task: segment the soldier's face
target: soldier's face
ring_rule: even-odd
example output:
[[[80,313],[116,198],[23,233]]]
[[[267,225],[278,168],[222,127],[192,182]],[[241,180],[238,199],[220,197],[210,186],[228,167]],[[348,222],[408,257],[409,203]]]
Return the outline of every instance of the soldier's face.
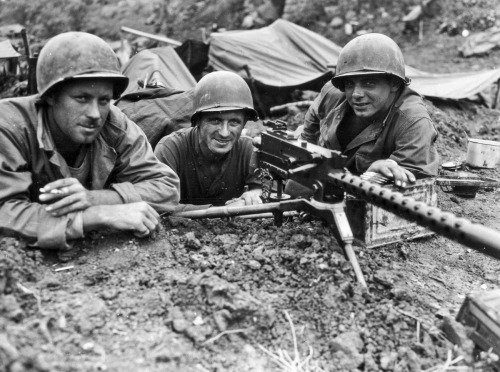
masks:
[[[348,77],[343,79],[344,87],[344,91],[348,102],[357,116],[364,119],[377,119],[385,114],[392,104],[395,94],[399,87],[398,82],[394,79],[378,75],[361,75]]]
[[[65,146],[86,144],[91,143],[98,135],[103,127],[110,110],[110,103],[113,96],[113,83],[109,81],[95,80],[74,80],[62,85],[58,91],[53,95],[46,99],[51,108],[49,116],[49,127],[56,142],[66,141]]]
[[[246,122],[246,116],[243,110],[237,110],[233,111],[211,112],[205,112],[201,114],[198,124],[200,133],[200,147],[205,154],[208,150],[212,155],[221,156],[228,153],[233,147],[240,137],[244,126]]]

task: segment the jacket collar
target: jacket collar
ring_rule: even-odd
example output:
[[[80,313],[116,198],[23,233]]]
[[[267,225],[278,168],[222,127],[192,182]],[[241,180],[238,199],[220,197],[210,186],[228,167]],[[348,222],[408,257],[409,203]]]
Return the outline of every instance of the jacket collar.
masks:
[[[376,121],[368,126],[355,138],[348,144],[344,151],[346,152],[359,147],[365,143],[373,141],[379,137],[387,123],[393,118],[395,113],[402,103],[404,98],[409,94],[406,87],[399,91],[396,96],[387,113],[382,121]],[[338,126],[348,113],[354,112],[344,97],[344,101],[337,108],[334,118],[336,120],[334,141],[336,145],[334,148],[341,148],[336,135],[336,131]]]

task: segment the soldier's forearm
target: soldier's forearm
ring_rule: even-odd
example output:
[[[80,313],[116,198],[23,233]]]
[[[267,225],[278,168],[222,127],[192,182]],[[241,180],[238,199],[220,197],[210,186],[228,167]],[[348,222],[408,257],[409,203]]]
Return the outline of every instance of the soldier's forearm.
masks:
[[[112,190],[92,190],[90,191],[92,203],[93,206],[106,205],[110,205],[123,204],[124,202],[120,195],[116,191]]]

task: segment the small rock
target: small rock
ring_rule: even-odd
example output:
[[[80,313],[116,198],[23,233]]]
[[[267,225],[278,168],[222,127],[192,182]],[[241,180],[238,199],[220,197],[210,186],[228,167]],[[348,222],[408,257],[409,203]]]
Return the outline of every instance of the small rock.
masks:
[[[395,280],[395,275],[392,271],[380,269],[376,271],[373,275],[373,279],[377,282],[387,287],[393,287]]]
[[[200,254],[194,254],[189,256],[191,262],[195,264],[199,264],[200,262],[204,260],[204,256]]]
[[[1,297],[0,308],[0,315],[4,316],[9,319],[15,322],[20,322],[25,316],[24,312],[17,301],[15,296],[11,295],[5,295]]]
[[[344,22],[342,18],[338,16],[336,16],[330,21],[329,26],[333,28],[340,28],[343,24]]]
[[[179,333],[183,333],[189,326],[189,322],[182,318],[177,318],[179,319],[174,319],[172,322],[172,327],[175,332]]]
[[[436,317],[440,319],[446,318],[447,317],[451,317],[451,313],[450,313],[449,309],[445,308],[440,308],[435,314]]]
[[[383,369],[388,370],[392,370],[394,367],[398,357],[398,353],[396,352],[394,352],[384,351],[380,353],[380,368]]]
[[[400,285],[391,289],[391,293],[397,301],[409,301],[413,298],[413,294],[410,288],[401,286]]]
[[[116,288],[111,288],[106,290],[101,294],[101,298],[105,300],[112,300],[116,298],[118,296],[119,292]]]
[[[183,333],[184,334],[193,341],[197,343],[203,342],[207,337],[209,335],[213,332],[213,328],[206,324],[205,325],[199,326],[190,326],[185,329]]]
[[[59,279],[54,276],[48,276],[41,280],[39,284],[41,288],[54,289],[59,289],[61,286]]]
[[[290,245],[299,249],[304,249],[310,246],[312,242],[307,237],[302,234],[293,234],[290,240]]]
[[[202,248],[202,245],[200,241],[195,236],[194,232],[189,232],[184,235],[184,236],[186,240],[185,242],[185,246],[190,249],[198,250]]]
[[[246,266],[253,270],[260,270],[262,266],[258,261],[254,260],[250,260],[245,263]]]
[[[363,348],[364,344],[359,333],[360,332],[352,331],[350,332],[346,332],[341,334],[333,339],[330,343],[330,348],[334,351],[341,351],[350,356],[358,355],[361,349]]]

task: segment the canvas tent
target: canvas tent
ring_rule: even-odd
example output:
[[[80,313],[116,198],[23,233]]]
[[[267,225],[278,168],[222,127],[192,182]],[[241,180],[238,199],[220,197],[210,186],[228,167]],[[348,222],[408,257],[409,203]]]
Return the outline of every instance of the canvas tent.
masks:
[[[130,59],[122,68],[122,73],[130,79],[129,84],[123,95],[139,91],[142,89],[138,84],[139,79],[146,82],[158,81],[168,88],[184,91],[191,89],[196,85],[196,81],[188,69],[173,48],[169,46],[143,50]]]
[[[336,64],[341,47],[320,35],[285,20],[279,19],[269,26],[257,30],[234,31],[211,34],[212,38],[209,51],[209,63],[217,70],[227,70],[234,71],[247,79],[245,68],[247,64],[254,79],[259,85],[270,88],[289,88],[310,89],[331,76],[328,66]],[[472,98],[489,87],[500,78],[500,69],[477,72],[439,74],[426,72],[407,66],[407,76],[413,79],[410,87],[424,96],[454,100]]]
[[[15,74],[17,69],[18,59],[20,55],[13,47],[9,40],[0,41],[0,68],[3,74],[8,73]]]
[[[318,34],[287,21],[279,19],[269,26],[254,30],[232,31],[211,34],[209,54],[209,64],[216,70],[231,70],[246,78],[245,64],[249,67],[252,75],[261,86],[271,87],[309,89],[314,88],[315,82],[320,81],[318,91],[323,82],[327,80],[333,74],[327,66],[336,61],[341,47]]]
[[[18,58],[20,55],[13,47],[9,40],[2,40],[4,41],[0,41],[0,59],[3,59]]]

